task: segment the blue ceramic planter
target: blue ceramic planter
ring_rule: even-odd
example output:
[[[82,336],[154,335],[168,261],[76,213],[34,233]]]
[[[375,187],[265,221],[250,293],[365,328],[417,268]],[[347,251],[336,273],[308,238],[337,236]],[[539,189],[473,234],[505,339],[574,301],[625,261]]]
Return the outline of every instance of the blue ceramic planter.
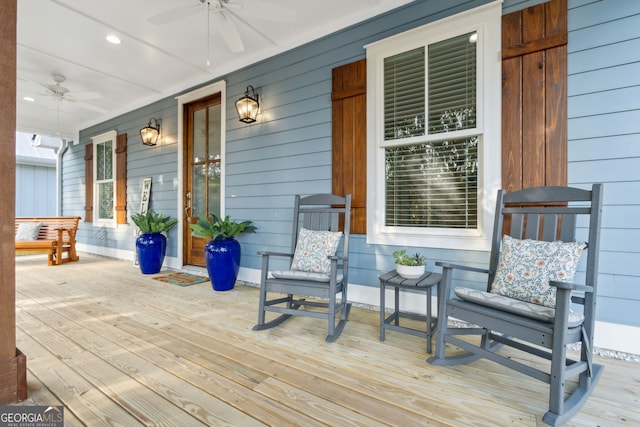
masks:
[[[233,289],[238,275],[240,263],[241,249],[239,242],[232,237],[220,238],[207,242],[205,246],[205,258],[208,274],[214,290],[217,291],[225,291]]]
[[[166,252],[166,237],[160,233],[144,233],[136,238],[136,248],[139,266],[143,274],[154,274],[160,272]]]

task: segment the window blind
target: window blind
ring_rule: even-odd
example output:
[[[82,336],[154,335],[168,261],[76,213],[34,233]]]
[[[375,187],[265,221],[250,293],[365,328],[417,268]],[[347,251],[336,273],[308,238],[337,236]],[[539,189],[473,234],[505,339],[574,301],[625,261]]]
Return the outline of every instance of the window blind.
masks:
[[[425,143],[400,147],[387,148],[385,155],[386,179],[386,226],[450,228],[477,228],[478,201],[478,137],[471,138]]]
[[[428,50],[428,119],[429,133],[433,134],[458,130],[471,129],[476,127],[476,40],[477,34],[473,32],[429,45]]]
[[[384,59],[384,140],[391,140],[415,136],[424,135],[425,99],[425,65],[424,46],[420,48],[389,57]]]

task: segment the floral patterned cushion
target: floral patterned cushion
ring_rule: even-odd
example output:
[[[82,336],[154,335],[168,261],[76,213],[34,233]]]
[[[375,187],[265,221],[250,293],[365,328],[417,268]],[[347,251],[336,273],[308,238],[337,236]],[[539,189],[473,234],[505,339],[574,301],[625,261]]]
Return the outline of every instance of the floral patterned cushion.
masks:
[[[331,262],[328,257],[335,255],[342,236],[342,232],[319,231],[302,228],[301,227],[291,267],[292,270],[329,274]]]
[[[549,281],[569,282],[573,280],[580,257],[587,244],[579,242],[547,242],[532,240],[518,240],[505,235],[503,239],[497,272],[493,282],[491,292],[500,295],[550,307],[555,308],[555,288],[549,285]]]

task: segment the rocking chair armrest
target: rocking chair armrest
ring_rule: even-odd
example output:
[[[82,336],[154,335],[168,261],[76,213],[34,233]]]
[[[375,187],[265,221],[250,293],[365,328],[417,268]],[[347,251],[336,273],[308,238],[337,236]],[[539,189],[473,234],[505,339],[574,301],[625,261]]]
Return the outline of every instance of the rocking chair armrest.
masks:
[[[549,281],[550,285],[562,290],[578,291],[585,292],[593,292],[593,287],[589,286],[572,283],[553,281]]]
[[[290,253],[285,253],[266,251],[258,251],[257,254],[261,256],[278,256],[291,258],[295,255]]]
[[[344,261],[348,260],[348,257],[346,256],[334,255],[330,255],[327,257],[331,260]]]
[[[465,265],[453,264],[450,263],[437,261],[434,265],[439,266],[445,269],[456,269],[474,272],[489,274],[491,273],[491,271],[486,269],[468,266]]]

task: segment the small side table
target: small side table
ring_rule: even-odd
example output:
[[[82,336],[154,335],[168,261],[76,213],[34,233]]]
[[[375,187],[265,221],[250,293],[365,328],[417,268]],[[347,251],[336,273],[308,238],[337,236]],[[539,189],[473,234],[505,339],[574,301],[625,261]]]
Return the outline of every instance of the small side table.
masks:
[[[385,330],[393,330],[417,336],[425,337],[427,353],[432,353],[432,336],[436,329],[437,323],[437,317],[432,317],[432,290],[434,286],[438,285],[441,279],[441,274],[427,272],[419,278],[415,279],[408,279],[401,277],[394,269],[380,276],[380,340],[385,341]],[[426,291],[426,316],[409,313],[400,313],[399,306],[399,292],[401,288],[405,289],[422,290]],[[395,299],[394,306],[394,312],[385,318],[385,291],[387,286],[393,286]],[[400,326],[400,317],[426,321],[426,331]]]

